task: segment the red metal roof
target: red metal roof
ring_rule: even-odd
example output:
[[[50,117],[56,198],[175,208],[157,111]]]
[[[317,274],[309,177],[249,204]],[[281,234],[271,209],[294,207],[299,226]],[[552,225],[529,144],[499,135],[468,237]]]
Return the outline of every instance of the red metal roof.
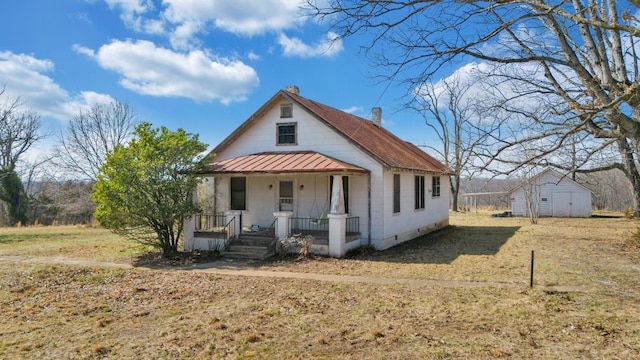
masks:
[[[387,130],[374,124],[370,121],[286,91],[282,91],[284,94],[305,108],[332,127],[351,141],[388,167],[395,168],[418,170],[447,174],[453,173],[446,166],[411,143],[402,140]]]
[[[211,169],[206,173],[277,173],[308,172],[334,172],[338,171],[351,172],[369,172],[357,166],[340,161],[316,152],[306,151],[300,152],[266,152],[248,155],[220,161],[215,161],[211,163]]]
[[[370,121],[303,97],[285,90],[280,90],[227,138],[211,151],[210,155],[220,153],[258,120],[262,115],[284,97],[304,108],[311,114],[335,130],[339,134],[377,160],[384,166],[391,168],[415,170],[449,175],[454,174],[452,170],[411,143],[402,140],[387,130],[374,124]]]

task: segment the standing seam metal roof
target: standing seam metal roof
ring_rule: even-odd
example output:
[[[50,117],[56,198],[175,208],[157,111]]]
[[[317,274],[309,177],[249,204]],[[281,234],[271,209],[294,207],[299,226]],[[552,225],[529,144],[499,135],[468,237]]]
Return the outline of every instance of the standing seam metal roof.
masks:
[[[238,157],[211,163],[210,173],[277,173],[300,172],[337,172],[335,171],[365,173],[369,171],[354,165],[349,164],[315,152],[309,151],[301,151],[299,152],[266,152]]]

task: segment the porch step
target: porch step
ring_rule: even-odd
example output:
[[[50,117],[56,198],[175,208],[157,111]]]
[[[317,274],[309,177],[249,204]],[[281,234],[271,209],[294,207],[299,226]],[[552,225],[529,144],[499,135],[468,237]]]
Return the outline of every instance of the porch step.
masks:
[[[243,234],[232,242],[231,245],[253,246],[262,247],[266,247],[270,246],[273,240],[273,237],[268,237],[248,236]]]
[[[273,236],[269,237],[243,234],[231,242],[227,248],[222,254],[223,257],[231,258],[252,259],[263,260],[275,255],[275,249],[272,248]]]

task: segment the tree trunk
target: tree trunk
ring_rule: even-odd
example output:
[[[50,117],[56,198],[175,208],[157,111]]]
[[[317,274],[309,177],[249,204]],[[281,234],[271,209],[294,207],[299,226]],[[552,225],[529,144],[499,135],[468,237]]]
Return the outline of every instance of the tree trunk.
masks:
[[[458,211],[458,195],[460,184],[460,179],[459,175],[454,175],[456,176],[450,177],[450,184],[452,200],[452,210],[456,212]]]
[[[636,173],[631,173],[625,172],[628,178],[632,185],[633,193],[633,217],[640,217],[640,174]]]
[[[633,217],[640,217],[640,173],[636,164],[636,154],[633,150],[638,148],[637,146],[633,148],[625,138],[617,141],[618,148],[622,156],[622,165],[625,175],[632,185],[633,193]]]

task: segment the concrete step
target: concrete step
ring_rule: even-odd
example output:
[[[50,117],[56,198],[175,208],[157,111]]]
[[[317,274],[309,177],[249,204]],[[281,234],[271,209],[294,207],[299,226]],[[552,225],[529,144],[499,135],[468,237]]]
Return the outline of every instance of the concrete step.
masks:
[[[222,257],[229,258],[254,259],[263,260],[275,255],[275,251],[267,247],[250,246],[236,245],[231,245],[222,253]]]
[[[255,237],[249,237],[242,235],[240,237],[234,240],[233,241],[231,245],[255,246],[262,246],[267,247],[271,245],[274,239],[273,238]]]

